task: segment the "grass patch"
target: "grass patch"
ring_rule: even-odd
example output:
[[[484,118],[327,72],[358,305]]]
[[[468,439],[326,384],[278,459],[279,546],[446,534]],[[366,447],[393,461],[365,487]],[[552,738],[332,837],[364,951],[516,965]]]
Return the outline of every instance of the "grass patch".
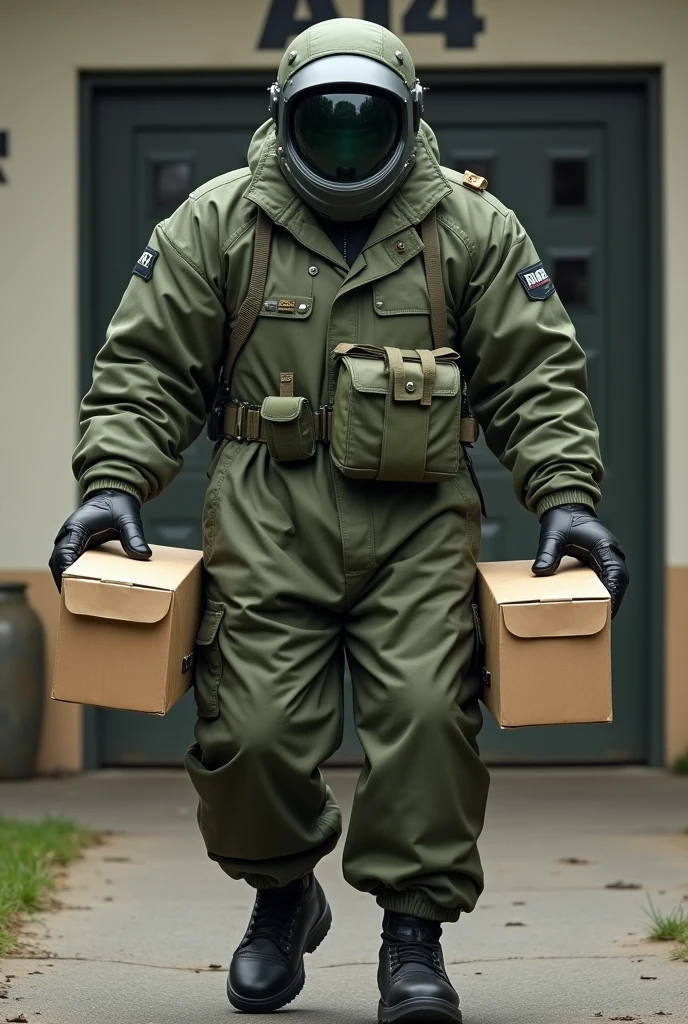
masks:
[[[44,906],[46,897],[55,887],[57,870],[71,862],[82,850],[97,839],[94,833],[66,820],[48,817],[38,822],[24,822],[0,817],[0,956],[7,955],[16,945],[16,927],[23,915],[39,910]]]
[[[684,754],[676,759],[673,765],[673,770],[676,774],[683,775],[688,775],[688,749]]]
[[[649,899],[649,908],[646,913],[650,921],[650,927],[647,933],[647,938],[651,941],[672,941],[681,943],[679,948],[673,951],[672,955],[673,959],[688,959],[688,909],[678,906],[668,913],[663,913]]]

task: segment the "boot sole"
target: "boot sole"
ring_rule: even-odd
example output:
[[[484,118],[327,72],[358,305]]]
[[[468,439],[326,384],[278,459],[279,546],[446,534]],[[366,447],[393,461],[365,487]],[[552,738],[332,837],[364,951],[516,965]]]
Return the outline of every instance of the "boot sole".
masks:
[[[278,994],[268,999],[250,999],[244,998],[235,993],[227,979],[227,993],[229,1001],[234,1008],[246,1013],[268,1013],[280,1009],[293,1001],[301,992],[305,984],[305,970],[302,958],[299,972],[288,986]],[[317,949],[329,932],[332,922],[332,913],[328,903],[324,913],[308,934],[304,948],[304,954],[311,954]]]
[[[404,1024],[444,1024],[451,1022],[462,1024],[462,1011],[450,1003],[440,999],[424,998],[417,998],[404,1001],[396,1006],[388,1007],[381,1001],[378,1008],[378,1018],[379,1024],[388,1024],[388,1022],[400,1022]]]

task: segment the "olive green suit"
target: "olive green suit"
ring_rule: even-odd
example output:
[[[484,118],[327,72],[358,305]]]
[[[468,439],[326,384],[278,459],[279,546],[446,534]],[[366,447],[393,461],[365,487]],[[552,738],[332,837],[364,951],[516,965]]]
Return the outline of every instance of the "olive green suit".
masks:
[[[345,876],[355,888],[375,893],[384,908],[450,921],[473,907],[483,885],[476,843],[483,821],[489,779],[475,744],[481,722],[477,680],[468,673],[474,642],[470,604],[480,537],[480,502],[465,466],[448,483],[399,484],[351,480],[336,470],[323,443],[307,462],[276,463],[264,444],[223,440],[215,450],[203,519],[208,604],[198,638],[196,742],[185,761],[200,798],[199,823],[210,855],[232,876],[259,886],[282,885],[309,870],[335,845],[341,830],[340,812],[318,769],[341,740],[343,650],[347,652],[353,680],[356,723],[365,754],[344,855]],[[263,309],[234,369],[231,395],[256,404],[279,391],[280,373],[294,372],[295,390],[317,408],[334,398],[336,344],[344,342],[409,349],[432,347],[428,296],[418,224],[436,207],[446,296],[449,341],[461,354],[472,404],[491,448],[512,474],[516,498],[537,515],[562,501],[598,502],[602,474],[595,423],[586,394],[585,360],[559,298],[531,302],[516,274],[539,260],[516,216],[490,195],[463,186],[462,176],[439,166],[435,135],[421,123],[414,166],[350,269],[277,165],[273,126],[260,127],[249,151],[249,166],[204,184],[154,234],[149,245],[160,254],[148,282],[134,275],[112,323],[82,410],[83,435],[74,457],[75,472],[84,489],[122,487],[147,502],[161,492],[182,466],[181,453],[202,430],[212,403],[228,335],[249,285],[257,205],[275,222]],[[316,25],[295,66],[320,52],[359,51],[398,67],[383,29],[349,21],[345,33]],[[414,74],[407,54],[403,74]]]

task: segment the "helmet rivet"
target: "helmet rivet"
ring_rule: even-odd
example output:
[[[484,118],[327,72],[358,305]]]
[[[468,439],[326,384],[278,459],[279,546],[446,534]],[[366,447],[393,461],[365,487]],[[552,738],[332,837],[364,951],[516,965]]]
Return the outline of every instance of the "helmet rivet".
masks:
[[[309,275],[313,277],[317,275],[319,271],[317,267],[316,266],[312,266],[307,269],[309,270],[308,271]]]
[[[396,246],[398,252],[401,253],[405,252],[406,247],[404,242],[403,241],[399,241]]]
[[[408,381],[405,386],[407,391],[407,392],[412,393],[415,389],[415,383],[412,381]]]
[[[288,65],[292,65],[296,59],[298,54],[296,50],[291,50],[288,56]]]
[[[403,64],[404,62],[404,57],[401,51],[397,50],[395,53],[395,56],[399,64]]]

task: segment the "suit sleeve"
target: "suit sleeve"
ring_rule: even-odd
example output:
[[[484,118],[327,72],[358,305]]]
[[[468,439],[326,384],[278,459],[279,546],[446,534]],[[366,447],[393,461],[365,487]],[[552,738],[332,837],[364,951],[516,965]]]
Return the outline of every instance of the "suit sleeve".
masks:
[[[81,439],[73,456],[73,470],[84,492],[117,486],[137,496],[142,503],[156,496],[170,483],[183,466],[182,453],[201,432],[211,408],[223,353],[225,313],[216,246],[203,242],[191,199],[168,221],[156,227],[148,247],[158,252],[148,281],[134,273],[109,327],[106,340],[95,361],[92,386],[82,402],[80,413]]]
[[[490,449],[511,472],[515,494],[523,505],[540,516],[549,508],[565,502],[581,502],[593,506],[600,500],[603,471],[599,448],[598,431],[588,397],[585,354],[576,340],[574,328],[555,292],[542,300],[528,296],[517,274],[540,262],[535,247],[512,212],[498,217],[503,231],[494,229],[483,252],[479,252],[460,310],[459,329],[463,362],[469,378],[469,397]]]

